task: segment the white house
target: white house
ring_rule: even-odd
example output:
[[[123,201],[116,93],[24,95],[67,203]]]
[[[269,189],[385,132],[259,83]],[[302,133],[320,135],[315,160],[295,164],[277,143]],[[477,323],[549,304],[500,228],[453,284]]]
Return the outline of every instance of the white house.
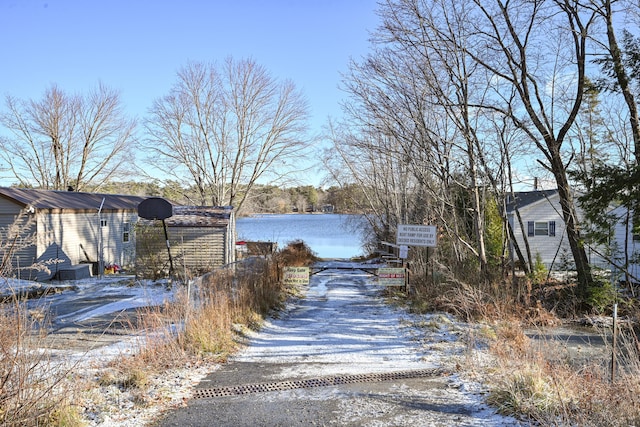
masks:
[[[59,277],[60,273],[82,264],[90,274],[91,269],[87,264],[96,267],[102,264],[134,265],[135,259],[135,243],[133,237],[133,226],[137,220],[137,206],[144,198],[136,196],[0,187],[0,255],[2,259],[0,274],[18,276],[25,279],[44,280]]]
[[[615,224],[612,237],[612,252],[613,270],[618,277],[618,280],[629,282],[640,283],[640,234],[634,233],[632,221],[632,213],[626,208],[620,206],[613,209],[610,213],[615,219]]]
[[[564,270],[574,268],[573,258],[566,233],[566,229],[560,206],[558,191],[554,190],[541,190],[525,192],[515,192],[514,197],[509,196],[507,200],[507,215],[508,221],[513,230],[516,243],[526,258],[525,238],[528,243],[533,263],[539,258],[548,270]],[[587,255],[592,265],[605,265],[604,260],[598,255],[596,250],[586,247]],[[511,260],[516,261],[515,248],[511,246],[510,251]],[[516,211],[518,211],[522,222],[517,220]]]

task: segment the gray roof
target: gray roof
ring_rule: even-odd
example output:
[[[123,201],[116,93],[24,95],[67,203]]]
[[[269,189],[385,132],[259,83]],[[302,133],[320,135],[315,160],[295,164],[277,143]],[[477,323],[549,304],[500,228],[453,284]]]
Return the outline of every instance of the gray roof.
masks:
[[[224,206],[220,207],[212,206],[173,206],[173,216],[165,220],[168,226],[179,227],[224,227],[228,226],[230,221],[233,210],[232,206]]]
[[[165,220],[165,224],[169,227],[203,227],[226,228],[230,224],[233,212],[233,207],[229,206],[187,206],[173,205],[173,215]],[[145,224],[151,224],[155,221],[150,220],[140,219],[140,223]]]
[[[541,200],[547,199],[557,193],[557,189],[550,190],[541,190],[522,192],[514,192],[515,199],[510,195],[507,196],[507,203],[506,207],[508,212],[513,212],[516,208],[520,209],[526,206]]]
[[[27,189],[8,187],[0,187],[0,197],[10,200],[24,207],[31,206],[36,209],[62,210],[85,211],[97,211],[103,202],[102,211],[137,211],[138,204],[145,199],[145,197],[124,195],[78,192],[68,191],[58,191],[34,189]]]

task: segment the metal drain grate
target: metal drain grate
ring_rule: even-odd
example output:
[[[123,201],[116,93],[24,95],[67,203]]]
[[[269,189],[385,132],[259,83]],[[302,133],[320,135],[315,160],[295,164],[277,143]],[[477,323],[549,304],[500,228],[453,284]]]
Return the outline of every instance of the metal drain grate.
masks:
[[[265,392],[290,390],[304,388],[310,388],[331,386],[356,383],[379,382],[405,379],[435,377],[443,374],[442,369],[426,369],[422,370],[416,370],[395,372],[363,374],[347,375],[308,379],[244,385],[225,387],[206,389],[196,389],[193,399],[199,399],[241,395]]]

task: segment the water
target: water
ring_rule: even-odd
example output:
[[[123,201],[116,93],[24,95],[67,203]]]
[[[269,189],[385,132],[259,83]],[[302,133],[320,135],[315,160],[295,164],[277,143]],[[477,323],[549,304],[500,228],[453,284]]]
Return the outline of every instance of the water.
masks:
[[[354,223],[364,224],[362,217],[354,215],[330,214],[262,214],[258,216],[238,218],[236,224],[238,240],[257,241],[268,241],[277,242],[279,248],[283,248],[290,242],[297,240],[303,240],[320,258],[350,258],[363,254],[361,231],[354,231]]]

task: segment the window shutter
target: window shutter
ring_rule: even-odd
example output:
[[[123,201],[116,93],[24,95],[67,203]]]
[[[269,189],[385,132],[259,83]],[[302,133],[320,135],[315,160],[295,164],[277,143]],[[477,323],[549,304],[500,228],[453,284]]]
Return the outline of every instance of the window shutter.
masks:
[[[555,221],[550,221],[549,224],[549,236],[555,236],[556,234],[556,232]]]
[[[528,230],[527,235],[530,236],[534,236],[535,231],[534,226],[535,228],[534,221],[528,221]]]

